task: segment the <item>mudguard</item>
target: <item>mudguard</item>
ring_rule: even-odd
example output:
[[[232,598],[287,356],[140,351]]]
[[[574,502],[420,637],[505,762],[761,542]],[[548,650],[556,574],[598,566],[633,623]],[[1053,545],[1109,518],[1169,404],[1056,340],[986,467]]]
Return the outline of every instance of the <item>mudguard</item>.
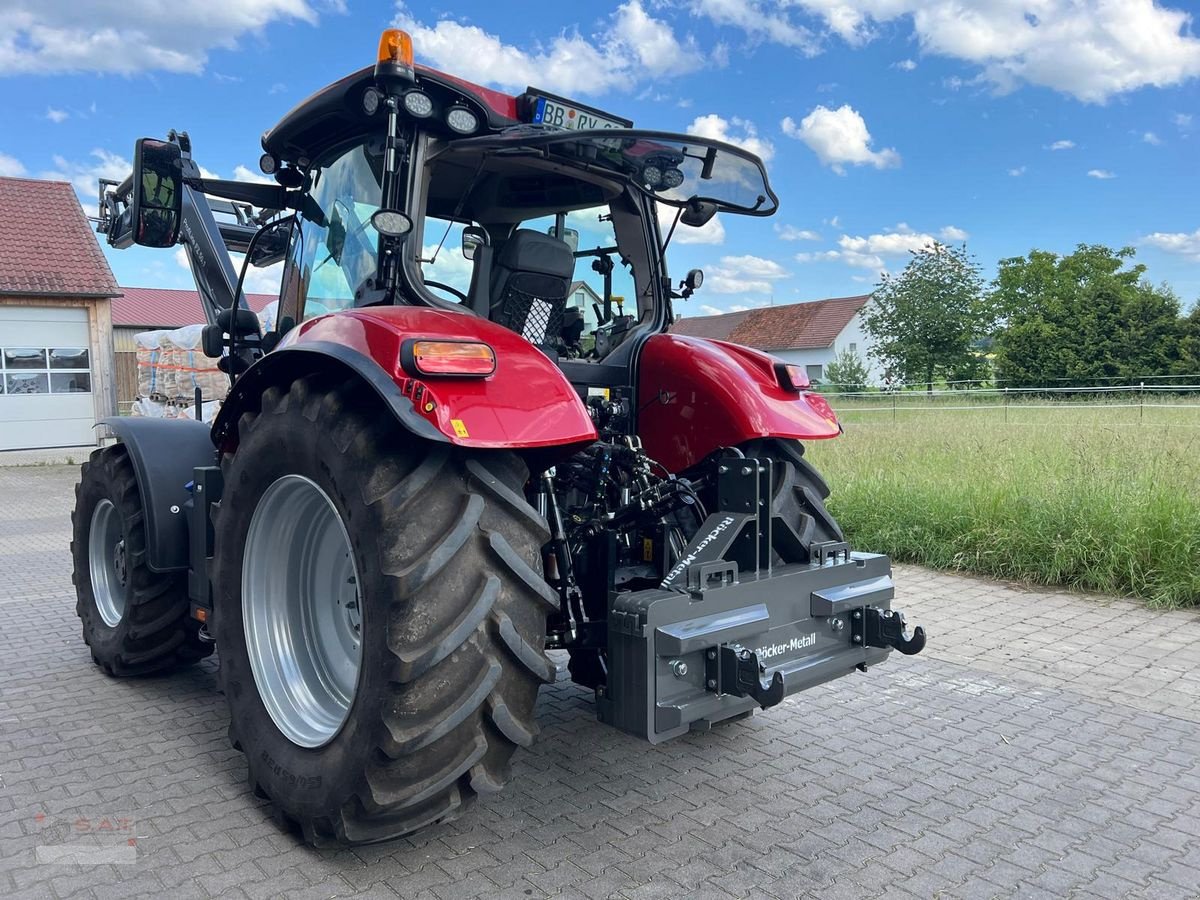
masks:
[[[640,357],[638,378],[641,411],[637,430],[648,454],[675,472],[688,468],[722,446],[732,446],[755,438],[776,437],[808,440],[834,438],[842,432],[836,416],[823,397],[813,392],[785,390],[780,384],[774,368],[778,361],[767,354],[738,345],[675,334],[657,334],[647,340]]]
[[[187,505],[191,498],[187,485],[192,481],[195,468],[215,464],[216,455],[207,424],[193,420],[161,419],[123,416],[107,418],[99,422],[113,431],[128,450],[134,468],[145,518],[148,567],[156,573],[189,569],[189,554]]]
[[[421,438],[463,447],[515,449],[583,445],[598,437],[584,403],[559,368],[543,353],[515,332],[472,315],[423,308],[398,306],[348,310],[309,319],[288,333],[281,345],[250,367],[237,381],[213,425],[213,443],[226,450],[235,438],[234,427],[243,410],[256,407],[263,390],[281,377],[292,377],[327,366],[357,375],[383,400],[402,425]],[[496,354],[496,371],[486,378],[411,376],[401,365],[401,345],[409,339],[485,341]]]

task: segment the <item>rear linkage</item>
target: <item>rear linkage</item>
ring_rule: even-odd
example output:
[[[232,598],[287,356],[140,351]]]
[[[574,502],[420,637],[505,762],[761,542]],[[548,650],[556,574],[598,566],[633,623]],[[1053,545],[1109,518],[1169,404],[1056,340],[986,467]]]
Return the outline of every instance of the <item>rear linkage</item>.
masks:
[[[887,557],[853,552],[844,541],[806,543],[773,509],[773,460],[744,458],[738,451],[721,451],[682,477],[656,471],[635,437],[609,434],[599,443],[538,479],[538,504],[551,525],[552,539],[545,549],[547,580],[559,592],[561,614],[551,626],[547,647],[573,651],[572,673],[579,682],[596,688],[600,719],[655,742],[731,717],[778,704],[788,695],[882,661],[893,648],[911,656],[925,647],[924,628],[908,631],[902,614],[889,608],[894,592]],[[599,658],[600,674],[581,679],[575,665],[576,652],[590,652]],[[702,497],[714,505],[709,514]]]

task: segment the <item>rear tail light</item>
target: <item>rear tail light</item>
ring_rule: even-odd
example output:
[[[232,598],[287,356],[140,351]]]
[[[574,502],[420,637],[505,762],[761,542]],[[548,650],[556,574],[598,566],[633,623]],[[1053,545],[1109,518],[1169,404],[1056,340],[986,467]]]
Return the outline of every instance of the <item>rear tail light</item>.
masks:
[[[448,375],[474,377],[484,377],[492,374],[496,368],[496,358],[493,349],[485,343],[476,342],[423,340],[411,340],[404,343],[401,350],[401,363],[405,370],[414,375]]]
[[[775,367],[777,378],[781,387],[785,390],[799,392],[806,390],[812,385],[804,367],[800,365],[783,363],[777,363]]]

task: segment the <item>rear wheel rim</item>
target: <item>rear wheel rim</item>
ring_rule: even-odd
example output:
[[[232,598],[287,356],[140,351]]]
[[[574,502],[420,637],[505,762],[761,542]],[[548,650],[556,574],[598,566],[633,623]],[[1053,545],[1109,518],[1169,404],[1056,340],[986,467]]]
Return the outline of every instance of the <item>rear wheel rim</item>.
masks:
[[[362,630],[359,581],[349,537],[341,517],[329,496],[309,478],[286,474],[266,489],[252,516],[245,545],[242,572],[242,612],[248,656],[259,695],[276,726],[292,742],[307,749],[323,746],[337,735],[346,721],[355,696],[361,660]]]
[[[98,502],[92,514],[88,538],[89,558],[89,568],[93,594],[98,611],[105,624],[111,628],[118,625],[124,614],[129,590],[126,548],[120,515],[113,503],[105,498]]]

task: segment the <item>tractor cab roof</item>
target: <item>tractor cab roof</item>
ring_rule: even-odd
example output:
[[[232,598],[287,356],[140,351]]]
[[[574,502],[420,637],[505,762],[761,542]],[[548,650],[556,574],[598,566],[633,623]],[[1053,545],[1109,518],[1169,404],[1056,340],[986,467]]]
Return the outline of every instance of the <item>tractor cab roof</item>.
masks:
[[[261,138],[264,150],[278,160],[294,163],[303,168],[326,150],[353,137],[379,128],[378,121],[383,111],[368,112],[364,99],[376,85],[375,68],[369,65],[333,83],[311,95],[292,109]],[[518,123],[521,98],[495,91],[423,66],[416,66],[416,85],[431,96],[438,108],[449,108],[457,105],[468,106],[483,124],[479,132],[498,130]]]

